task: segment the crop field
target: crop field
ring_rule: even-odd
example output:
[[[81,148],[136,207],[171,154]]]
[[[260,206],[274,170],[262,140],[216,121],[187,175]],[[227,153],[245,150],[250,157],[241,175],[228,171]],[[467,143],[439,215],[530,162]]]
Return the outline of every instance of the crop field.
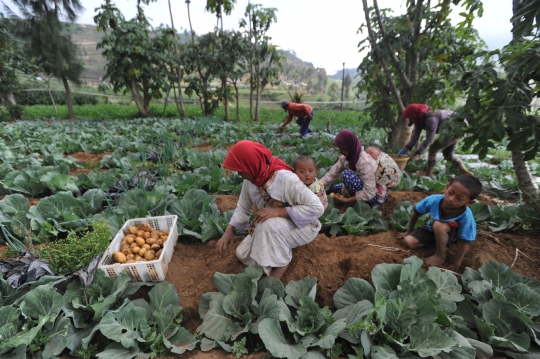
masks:
[[[226,122],[208,119],[146,118],[141,119],[53,121],[20,121],[4,124],[0,130],[0,252],[4,259],[0,266],[0,358],[40,357],[121,358],[171,357],[198,358],[261,358],[265,357],[310,358],[442,358],[540,358],[540,218],[535,210],[521,202],[512,168],[499,148],[492,151],[493,166],[469,167],[483,183],[485,191],[471,207],[478,227],[476,242],[466,254],[458,274],[445,270],[456,251],[453,247],[441,268],[430,268],[421,261],[433,251],[428,249],[408,250],[396,236],[406,229],[414,204],[429,195],[443,191],[453,170],[443,161],[432,177],[422,177],[423,158],[409,164],[399,186],[391,190],[388,200],[378,211],[361,202],[353,206],[331,202],[320,220],[323,228],[314,242],[293,251],[293,259],[282,281],[263,276],[260,269],[245,266],[236,259],[235,248],[247,234],[237,233],[233,247],[221,255],[215,248],[233,213],[243,183],[239,175],[220,166],[231,146],[242,138],[260,142],[289,164],[300,154],[314,157],[321,178],[337,160],[338,152],[332,145],[333,135],[345,126],[337,122],[327,134],[324,121],[315,125],[313,134],[300,139],[294,126],[277,135],[275,122]],[[93,278],[87,278],[84,271],[96,255],[105,251],[114,235],[128,219],[177,215],[178,238],[164,283],[154,284],[131,282],[126,273],[111,279],[98,270]],[[24,250],[48,262],[48,274],[33,282],[31,268],[19,256]],[[364,144],[384,142],[383,131],[365,131],[360,125],[350,127]],[[537,164],[531,163],[532,172],[540,170]]]

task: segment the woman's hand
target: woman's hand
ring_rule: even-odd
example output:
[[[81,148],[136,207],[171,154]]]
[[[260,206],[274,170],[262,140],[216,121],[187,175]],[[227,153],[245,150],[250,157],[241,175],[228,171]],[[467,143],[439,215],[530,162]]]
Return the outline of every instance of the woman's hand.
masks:
[[[269,219],[269,218],[280,217],[288,217],[288,213],[286,209],[284,208],[275,208],[265,207],[257,212],[257,214],[254,220],[257,223],[262,223]]]
[[[349,203],[356,202],[356,197],[352,196],[354,197],[344,198],[346,197],[333,197],[334,201],[340,203]]]
[[[227,228],[221,238],[217,241],[216,245],[216,249],[221,253],[227,250],[228,245],[232,242],[233,232],[233,226],[229,225],[228,224]]]

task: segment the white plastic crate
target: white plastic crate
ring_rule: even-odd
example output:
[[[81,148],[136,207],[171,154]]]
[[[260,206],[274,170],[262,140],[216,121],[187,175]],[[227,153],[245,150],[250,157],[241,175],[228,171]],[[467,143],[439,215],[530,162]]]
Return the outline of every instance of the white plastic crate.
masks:
[[[167,273],[169,264],[178,238],[177,219],[176,215],[131,219],[126,222],[118,232],[102,257],[98,267],[109,277],[113,278],[118,276],[122,270],[125,270],[133,282],[164,281]],[[144,223],[149,223],[155,230],[169,230],[169,234],[167,240],[164,245],[160,258],[150,261],[142,261],[124,264],[114,263],[112,257],[113,253],[120,250],[121,243],[125,235],[127,235],[128,227],[137,226]]]

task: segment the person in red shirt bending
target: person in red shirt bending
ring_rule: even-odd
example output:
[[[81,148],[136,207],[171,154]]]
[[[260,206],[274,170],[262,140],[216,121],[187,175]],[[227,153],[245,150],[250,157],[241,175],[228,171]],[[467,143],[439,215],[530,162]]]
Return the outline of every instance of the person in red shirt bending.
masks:
[[[309,129],[309,125],[314,115],[314,111],[312,107],[308,105],[304,104],[300,104],[284,100],[280,103],[284,111],[288,112],[288,116],[284,123],[278,129],[282,129],[292,121],[293,117],[297,117],[296,123],[300,126],[300,131],[299,131],[302,136],[306,135],[312,131]]]

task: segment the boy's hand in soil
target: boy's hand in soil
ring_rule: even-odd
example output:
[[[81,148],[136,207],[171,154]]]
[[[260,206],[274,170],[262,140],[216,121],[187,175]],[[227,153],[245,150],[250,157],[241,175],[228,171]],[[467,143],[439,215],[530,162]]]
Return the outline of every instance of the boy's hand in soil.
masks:
[[[411,233],[409,232],[405,232],[403,233],[399,233],[397,236],[398,239],[403,239]]]

